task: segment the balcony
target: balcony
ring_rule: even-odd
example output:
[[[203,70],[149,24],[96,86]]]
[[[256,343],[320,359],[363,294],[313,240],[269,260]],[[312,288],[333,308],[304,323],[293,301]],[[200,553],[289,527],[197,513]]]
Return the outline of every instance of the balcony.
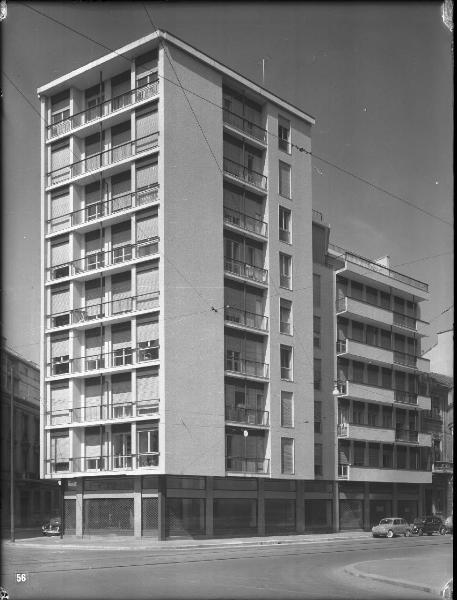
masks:
[[[428,419],[442,424],[443,422],[443,414],[438,410],[439,411],[435,410],[431,409],[433,410],[426,410],[422,411],[422,415],[424,419]]]
[[[244,133],[266,145],[267,131],[263,128],[249,120],[226,109],[223,109],[223,118],[224,124],[226,124],[240,132]]]
[[[73,130],[93,122],[98,119],[112,114],[124,108],[144,101],[157,95],[158,93],[158,80],[143,86],[139,87],[92,107],[68,117],[58,122],[47,125],[47,139],[50,140],[63,135],[71,133]]]
[[[236,229],[241,229],[244,231],[255,234],[264,238],[267,238],[268,227],[267,223],[246,214],[224,206],[224,223]]]
[[[245,425],[268,426],[269,424],[269,412],[258,410],[239,407],[235,408],[229,407],[225,407],[225,420],[228,421]]]
[[[109,317],[119,317],[127,313],[136,312],[146,310],[155,310],[159,308],[159,292],[151,292],[135,296],[109,301],[74,309],[59,313],[55,313],[47,316],[47,328],[54,328],[72,325],[78,325],[86,323],[91,326],[93,321]]]
[[[104,405],[100,404],[96,406],[88,405],[75,408],[71,408],[51,411],[47,411],[47,425],[64,425],[97,421],[130,419],[131,418],[157,416],[159,411],[159,399],[151,399],[151,400]]]
[[[264,332],[268,332],[268,317],[242,310],[238,308],[227,306],[224,310],[224,319],[227,324],[237,326],[253,329]]]
[[[225,272],[254,282],[262,284],[266,286],[268,281],[268,270],[230,258],[224,257],[224,268]]]
[[[417,370],[420,366],[422,371],[429,372],[429,361],[417,356],[393,349],[390,347],[386,347],[364,341],[356,340],[347,337],[345,340],[338,340],[336,346],[336,351],[338,355],[344,354],[346,358],[350,358],[354,360],[362,359],[371,362],[381,364],[394,364]]]
[[[93,354],[84,357],[70,358],[65,356],[55,358],[52,362],[47,364],[47,376],[53,376],[85,373],[98,371],[103,369],[116,368],[124,366],[130,366],[150,361],[154,361],[159,359],[159,345],[157,340],[153,340],[153,345],[147,347],[129,348],[122,348],[113,352]]]
[[[432,482],[432,474],[430,471],[417,469],[412,470],[408,469],[396,469],[384,467],[373,467],[357,466],[346,464],[338,464],[338,480],[345,480],[363,482],[368,482],[372,481],[390,483],[409,483],[414,484],[423,483],[427,484]]]
[[[144,453],[121,455],[96,455],[92,457],[80,457],[64,458],[57,460],[47,460],[47,472],[51,474],[58,473],[108,472],[115,471],[131,470],[138,468],[157,467],[159,463],[159,452],[151,452],[149,453]]]
[[[430,409],[431,399],[427,397],[414,393],[401,390],[397,390],[367,383],[360,381],[347,380],[338,382],[339,396],[346,396],[358,400],[369,402],[377,402],[391,404],[394,402],[405,404],[412,404],[424,409]]]
[[[438,473],[453,474],[453,462],[447,461],[435,461],[432,466],[432,472],[434,473]]]
[[[341,274],[346,271],[366,278],[367,281],[376,281],[389,287],[397,288],[413,295],[423,300],[428,299],[429,295],[428,290],[428,284],[402,274],[376,262],[357,255],[333,244],[329,244],[329,248],[335,252],[345,260],[345,266],[337,272]]]
[[[265,379],[267,379],[269,375],[269,365],[267,364],[245,359],[227,358],[225,362],[225,370],[232,373],[237,373],[242,375]]]
[[[389,443],[394,443],[395,439],[395,430],[392,428],[380,426],[372,426],[364,424],[351,422],[351,423],[338,424],[337,431],[338,437],[356,440],[365,440],[370,442]]]
[[[151,150],[158,147],[159,131],[147,136],[127,142],[95,154],[47,173],[47,186],[59,185],[68,181],[74,178],[82,176],[112,165],[124,160]]]
[[[394,402],[399,403],[413,405],[418,405],[418,395],[415,393],[409,392],[402,390],[394,390]]]
[[[418,443],[418,431],[402,428],[397,428],[395,432],[395,440],[398,441],[413,443]]]
[[[267,177],[260,173],[227,158],[223,158],[223,167],[224,173],[238,180],[248,184],[262,191],[266,191],[267,187]]]
[[[231,457],[226,457],[226,472],[238,473],[261,474],[269,474],[269,459],[257,458]]]
[[[137,259],[153,255],[158,253],[159,238],[156,237],[133,244],[128,244],[106,251],[95,252],[87,255],[85,257],[47,268],[47,281],[53,281],[66,277],[78,275],[90,272],[96,270],[114,266]]]
[[[119,214],[123,212],[140,206],[144,206],[158,201],[158,183],[144,188],[135,192],[132,192],[103,201],[91,204],[81,209],[54,218],[48,219],[48,233],[53,233],[67,228],[86,224],[96,220]]]

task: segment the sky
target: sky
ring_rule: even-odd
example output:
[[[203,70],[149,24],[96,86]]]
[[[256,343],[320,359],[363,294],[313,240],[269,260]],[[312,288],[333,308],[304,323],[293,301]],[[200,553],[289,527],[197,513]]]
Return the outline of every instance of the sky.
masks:
[[[39,362],[40,300],[40,125],[38,87],[105,54],[154,31],[145,11],[146,6],[156,27],[166,30],[258,84],[262,84],[262,58],[265,65],[265,87],[317,119],[312,131],[313,171],[313,206],[331,226],[331,242],[374,260],[389,254],[392,268],[430,284],[431,300],[423,305],[422,318],[431,323],[422,330],[431,337],[423,344],[426,349],[436,341],[436,333],[453,327],[453,126],[452,33],[443,25],[440,2],[379,3],[275,2],[254,3],[190,2],[8,2],[8,17],[1,23],[2,77],[2,332],[9,346],[31,361]],[[74,29],[100,43],[89,41],[68,28]],[[37,13],[37,10],[68,26],[63,26]]]

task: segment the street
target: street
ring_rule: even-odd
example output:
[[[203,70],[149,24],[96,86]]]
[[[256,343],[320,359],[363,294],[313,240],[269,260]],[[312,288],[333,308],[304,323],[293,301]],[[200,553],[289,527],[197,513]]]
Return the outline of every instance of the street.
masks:
[[[8,545],[3,547],[1,585],[8,591],[10,599],[61,599],[65,600],[85,598],[102,599],[221,598],[265,598],[277,600],[282,598],[365,599],[419,599],[435,597],[429,593],[353,576],[343,571],[346,566],[365,561],[380,561],[414,556],[423,571],[430,563],[443,565],[443,582],[452,570],[452,540],[448,537],[412,538],[345,540],[265,546],[231,547],[223,544],[208,548],[193,548],[137,547],[128,550],[81,548],[64,548],[51,544],[47,550]],[[16,582],[17,574],[25,574],[25,581]]]

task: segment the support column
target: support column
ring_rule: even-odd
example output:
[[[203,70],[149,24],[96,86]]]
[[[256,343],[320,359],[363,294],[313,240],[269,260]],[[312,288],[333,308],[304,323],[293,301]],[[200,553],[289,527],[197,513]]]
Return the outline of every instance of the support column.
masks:
[[[265,503],[264,482],[264,478],[259,478],[257,488],[257,508],[258,516],[257,514],[258,522],[258,536],[265,536]]]
[[[302,480],[297,480],[296,483],[296,532],[299,534],[303,534],[305,531],[305,513],[304,496],[304,492],[305,482]]]
[[[166,538],[166,475],[158,475],[158,540],[163,542]]]
[[[82,477],[77,479],[76,502],[76,511],[75,536],[81,538],[83,535],[83,481]]]
[[[333,532],[339,532],[340,528],[339,519],[339,480],[335,480],[333,483]]]
[[[370,530],[370,510],[369,487],[369,482],[364,482],[364,489],[363,512],[363,524],[365,532]]]
[[[209,475],[206,479],[206,505],[205,512],[206,510],[205,519],[205,533],[208,538],[212,538],[214,535],[213,508],[214,502],[214,478]]]
[[[398,484],[393,482],[392,487],[392,510],[393,516],[397,516],[398,512]]]
[[[424,484],[419,484],[418,508],[418,516],[423,516],[425,513],[425,491]]]
[[[134,479],[134,538],[141,538],[142,534],[142,477],[137,475]]]

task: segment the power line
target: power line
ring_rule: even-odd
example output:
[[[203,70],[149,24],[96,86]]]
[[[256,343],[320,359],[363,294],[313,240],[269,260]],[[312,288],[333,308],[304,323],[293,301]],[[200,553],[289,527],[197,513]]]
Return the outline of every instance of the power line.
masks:
[[[454,252],[453,251],[450,251],[446,252],[434,255],[427,256],[422,258],[394,265],[392,265],[393,268],[396,267],[412,264],[423,261],[428,260],[447,255],[454,254]]]
[[[438,216],[399,196],[347,169],[343,168],[329,160],[324,158],[305,148],[292,143],[291,146],[297,150],[305,153],[351,177],[383,193],[388,196],[405,204],[447,225],[454,227],[452,223]],[[131,59],[101,43],[87,35],[38,10],[23,2],[23,5],[44,17],[62,26],[111,52],[116,54],[131,63]],[[179,83],[178,84],[162,76],[159,76],[175,85],[179,85],[185,95],[190,108],[194,115],[216,163],[221,171],[216,158],[196,116],[185,92],[189,92],[223,110],[223,108],[216,103],[194,92],[183,87],[167,53],[165,49],[165,51]],[[145,6],[144,7],[151,23],[155,30],[157,30]],[[278,135],[268,130],[268,134],[278,139]]]

